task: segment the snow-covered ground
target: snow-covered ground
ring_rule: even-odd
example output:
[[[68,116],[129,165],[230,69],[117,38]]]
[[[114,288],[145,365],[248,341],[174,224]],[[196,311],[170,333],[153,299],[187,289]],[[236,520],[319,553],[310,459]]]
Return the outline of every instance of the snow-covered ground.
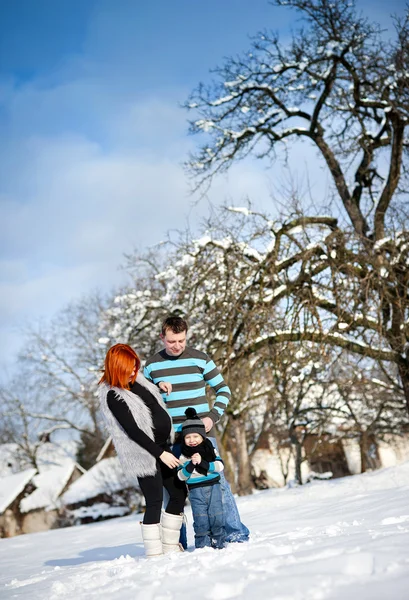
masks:
[[[105,522],[0,540],[0,599],[27,598],[31,600],[73,600],[94,598],[116,600],[178,600],[182,598],[198,600],[222,600],[231,598],[289,600],[407,600],[409,596],[409,462],[400,466],[339,480],[315,482],[301,488],[268,490],[237,500],[243,520],[251,529],[251,542],[244,544],[234,544],[221,551],[206,549],[148,559],[144,558],[138,516],[124,517]],[[191,514],[187,509],[190,539],[192,543]]]

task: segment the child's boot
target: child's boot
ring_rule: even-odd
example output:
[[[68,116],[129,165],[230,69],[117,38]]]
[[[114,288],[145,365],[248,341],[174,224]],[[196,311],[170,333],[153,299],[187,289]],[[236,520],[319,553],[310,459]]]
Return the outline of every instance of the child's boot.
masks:
[[[141,523],[142,535],[144,545],[145,549],[145,553],[147,557],[151,557],[158,556],[163,554],[163,548],[161,536],[161,523],[147,524]]]
[[[180,531],[183,521],[183,514],[175,515],[162,511],[162,536],[163,552],[164,554],[174,552],[183,552],[183,546],[179,542]]]

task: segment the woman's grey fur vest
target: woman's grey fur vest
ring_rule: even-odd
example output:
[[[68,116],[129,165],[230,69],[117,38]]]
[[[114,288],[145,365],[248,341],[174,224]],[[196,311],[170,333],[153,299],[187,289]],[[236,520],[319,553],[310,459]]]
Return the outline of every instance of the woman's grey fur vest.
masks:
[[[106,384],[100,384],[99,394],[102,413],[109,433],[112,437],[122,468],[127,475],[138,477],[150,476],[156,474],[156,458],[135,442],[129,438],[109,409],[107,402],[107,394],[111,389],[126,403],[137,425],[150,439],[154,440],[153,426],[151,412],[140,397],[128,390],[110,386]],[[150,391],[160,405],[166,410],[165,404],[157,387],[149,381],[139,371],[136,381]],[[173,425],[171,426],[170,437],[172,443],[174,440]]]

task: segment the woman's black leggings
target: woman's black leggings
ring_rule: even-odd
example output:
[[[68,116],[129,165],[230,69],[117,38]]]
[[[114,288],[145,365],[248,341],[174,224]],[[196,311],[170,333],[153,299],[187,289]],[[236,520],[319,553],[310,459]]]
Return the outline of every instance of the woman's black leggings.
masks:
[[[139,477],[138,482],[145,499],[146,505],[146,509],[143,521],[144,524],[154,524],[160,522],[160,518],[163,499],[163,486],[168,491],[170,498],[165,510],[171,514],[177,515],[183,512],[187,491],[185,483],[178,479],[176,469],[171,469],[165,465],[162,461],[157,460],[157,473],[153,476]]]

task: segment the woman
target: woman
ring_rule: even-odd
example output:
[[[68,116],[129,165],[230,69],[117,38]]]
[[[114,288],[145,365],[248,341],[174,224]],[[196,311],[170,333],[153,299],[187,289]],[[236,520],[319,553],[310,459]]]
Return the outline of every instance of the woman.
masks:
[[[125,472],[137,478],[146,503],[146,511],[141,525],[145,551],[148,557],[182,550],[179,545],[179,533],[183,518],[183,511],[186,495],[186,486],[178,480],[175,468],[181,463],[169,450],[169,443],[173,443],[173,429],[171,419],[166,409],[159,390],[140,373],[140,361],[134,350],[126,344],[117,344],[110,348],[106,356],[104,373],[100,381],[100,398],[102,411],[122,466]],[[169,492],[169,501],[161,517],[161,510],[163,495],[163,486]]]

